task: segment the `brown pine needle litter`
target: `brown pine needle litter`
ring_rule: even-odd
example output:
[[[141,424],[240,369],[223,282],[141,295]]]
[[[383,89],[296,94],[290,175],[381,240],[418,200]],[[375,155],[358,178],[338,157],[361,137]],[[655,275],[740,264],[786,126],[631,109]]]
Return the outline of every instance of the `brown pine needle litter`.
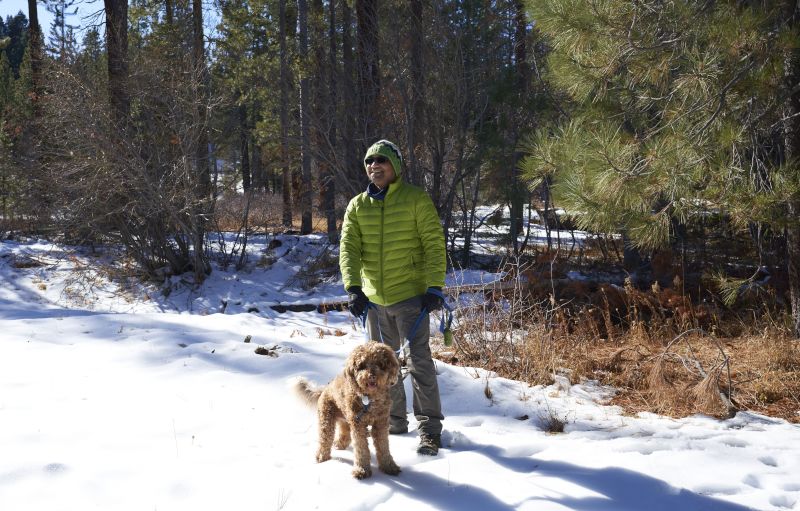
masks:
[[[594,309],[562,308],[554,312],[548,299],[535,303],[520,293],[491,299],[479,305],[459,308],[454,345],[448,348],[432,343],[446,362],[487,369],[502,377],[524,381],[532,385],[553,383],[555,375],[566,375],[573,384],[588,380],[615,387],[618,391],[609,404],[618,405],[631,415],[643,411],[678,417],[701,413],[721,418],[727,417],[739,410],[747,410],[800,423],[800,342],[792,339],[787,328],[772,318],[760,323],[751,317],[746,321],[732,317],[712,323],[700,323],[713,315],[704,313],[677,317],[678,312],[668,309],[674,303],[677,311],[688,302],[673,292],[662,303],[641,290],[626,296],[610,294],[605,288]],[[664,295],[667,290],[656,289],[649,292]],[[659,307],[658,314],[644,310]]]

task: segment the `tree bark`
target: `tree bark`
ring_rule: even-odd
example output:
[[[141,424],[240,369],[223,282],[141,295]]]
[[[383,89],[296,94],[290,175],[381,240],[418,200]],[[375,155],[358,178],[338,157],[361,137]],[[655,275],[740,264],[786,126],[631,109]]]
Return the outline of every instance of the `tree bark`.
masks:
[[[336,161],[337,141],[337,118],[336,114],[337,96],[337,54],[336,31],[336,12],[334,0],[329,0],[329,20],[328,33],[329,53],[327,78],[328,82],[328,96],[327,117],[329,121],[329,136],[331,151],[335,152],[331,156],[331,161]],[[336,185],[330,162],[329,164],[328,184],[323,186],[323,209],[326,214],[328,239],[332,242],[338,241],[337,218],[335,205]]]
[[[128,5],[127,0],[104,0],[106,23],[106,43],[108,66],[108,91],[112,114],[119,127],[123,127],[127,124],[130,112],[130,101],[128,91],[128,36],[127,32],[128,26]]]
[[[261,192],[268,192],[268,179],[266,170],[262,163],[261,148],[257,142],[254,139],[251,144],[252,145],[250,162],[251,166],[252,183],[254,190]]]
[[[241,164],[242,182],[243,188],[246,193],[251,189],[251,170],[249,150],[249,132],[247,122],[247,107],[243,104],[239,106],[239,120]]]
[[[379,138],[380,115],[379,102],[380,91],[379,54],[379,22],[377,14],[377,0],[356,0],[357,36],[357,51],[359,79],[359,117],[363,127],[361,131],[357,136],[357,141],[361,143],[362,153],[366,150],[367,146]]]
[[[787,247],[787,260],[793,333],[796,339],[800,339],[800,197],[795,196],[789,199],[788,208],[788,215],[791,222],[786,231]],[[788,99],[784,108],[784,122],[785,163],[796,168],[800,163],[800,91],[795,91]],[[787,50],[785,61],[785,90],[793,90],[800,82],[800,49],[796,47]],[[789,26],[794,29],[800,25],[800,4],[795,0],[790,0],[785,3],[785,17]]]
[[[422,110],[424,102],[425,78],[424,69],[423,44],[424,40],[422,27],[423,5],[421,0],[410,0],[411,12],[411,33],[409,34],[411,47],[410,58],[410,70],[411,74],[410,115],[407,128],[408,176],[407,180],[412,184],[421,185],[422,179],[420,166],[416,154],[416,148],[422,136]]]
[[[325,47],[326,40],[322,0],[311,0],[311,42],[314,54],[313,77],[313,112],[312,141],[315,165],[313,170],[319,181],[319,209],[326,219],[328,238],[333,242],[337,237],[335,203],[334,199],[335,187],[331,149],[335,147],[335,140],[331,138],[335,115],[335,103],[331,98],[336,92],[331,90],[331,84],[335,84],[333,77],[334,68],[326,58]],[[330,28],[327,41],[335,53],[335,29],[331,33]],[[330,2],[332,10],[335,2]],[[331,44],[330,37],[334,38]]]
[[[289,86],[288,79],[288,55],[286,37],[286,0],[279,0],[280,58],[280,92],[281,96],[280,109],[280,143],[282,186],[282,219],[284,228],[289,230],[292,226],[292,190],[291,173],[289,165],[288,132],[288,113],[289,95],[288,90]]]
[[[513,157],[513,165],[511,170],[510,205],[510,234],[512,247],[515,254],[519,252],[518,238],[523,228],[523,211],[527,194],[526,187],[521,183],[519,164],[524,155],[515,149]],[[520,97],[519,105],[520,111],[524,106],[528,88],[529,76],[527,62],[527,49],[526,44],[527,24],[524,4],[518,0],[515,4],[515,35],[514,39],[516,72]],[[516,146],[521,134],[515,127],[513,144]]]
[[[345,165],[348,170],[346,174],[354,183],[364,182],[365,171],[360,162],[360,152],[364,147],[356,142],[356,115],[358,115],[358,101],[356,97],[357,91],[353,79],[356,73],[356,68],[351,30],[353,21],[352,16],[352,10],[346,0],[342,4],[342,48],[343,80],[344,124],[342,138],[342,144],[344,148],[344,155]]]
[[[41,90],[41,85],[42,81],[41,74],[41,65],[43,38],[39,24],[37,2],[36,0],[28,0],[28,14],[29,26],[28,28],[31,65],[34,99],[36,100]]]
[[[211,185],[208,148],[209,142],[207,127],[207,89],[206,85],[207,77],[204,43],[202,0],[192,0],[193,38],[193,58],[198,92],[196,102],[197,133],[196,166],[198,177],[198,191],[201,199],[209,196],[211,192],[210,185]]]
[[[196,82],[195,116],[197,145],[195,158],[196,200],[192,221],[193,251],[193,262],[195,281],[202,282],[211,269],[204,252],[206,221],[210,216],[208,201],[211,195],[211,179],[209,149],[209,140],[207,128],[207,107],[208,99],[207,81],[208,77],[205,57],[202,0],[192,0],[194,78]]]
[[[312,230],[312,208],[310,134],[309,123],[310,119],[309,104],[310,85],[307,68],[301,71],[300,88],[300,120],[301,142],[301,187],[300,194],[301,226],[300,230],[301,234],[310,234]],[[298,17],[299,54],[300,60],[304,65],[308,63],[308,9],[306,0],[298,0]]]
[[[174,21],[174,0],[165,0],[165,21],[168,26],[172,26]]]

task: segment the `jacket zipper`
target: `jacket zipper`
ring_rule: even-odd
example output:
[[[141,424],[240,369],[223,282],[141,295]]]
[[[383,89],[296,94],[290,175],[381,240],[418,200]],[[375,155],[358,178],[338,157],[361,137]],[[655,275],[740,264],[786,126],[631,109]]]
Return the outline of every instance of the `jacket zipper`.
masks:
[[[379,295],[382,300],[385,299],[384,292],[384,280],[385,282],[384,273],[384,223],[385,199],[380,202],[381,215],[380,230],[379,256],[380,266],[380,291]]]

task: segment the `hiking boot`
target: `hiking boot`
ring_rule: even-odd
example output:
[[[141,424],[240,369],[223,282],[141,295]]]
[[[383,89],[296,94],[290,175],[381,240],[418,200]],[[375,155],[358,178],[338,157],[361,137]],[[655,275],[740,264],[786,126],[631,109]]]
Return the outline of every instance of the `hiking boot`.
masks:
[[[402,425],[390,424],[389,433],[389,434],[394,435],[400,435],[408,433],[408,426],[406,425]]]
[[[420,442],[417,449],[417,454],[432,456],[436,456],[441,445],[441,434],[428,434],[422,433],[420,436]]]

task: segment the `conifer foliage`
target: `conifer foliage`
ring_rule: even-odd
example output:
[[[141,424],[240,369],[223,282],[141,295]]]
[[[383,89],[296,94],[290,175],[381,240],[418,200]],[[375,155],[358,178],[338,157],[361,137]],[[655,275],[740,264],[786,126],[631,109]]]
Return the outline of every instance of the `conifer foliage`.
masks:
[[[772,246],[778,251],[780,266],[792,265],[792,243],[786,248],[786,233],[796,232],[800,219],[790,212],[800,193],[799,159],[786,153],[785,127],[798,112],[785,109],[798,94],[797,72],[790,78],[787,56],[797,55],[798,26],[784,2],[698,1],[528,0],[529,13],[552,47],[546,66],[546,78],[565,95],[565,114],[557,125],[543,127],[526,141],[523,168],[533,184],[552,179],[552,194],[560,206],[575,213],[579,226],[593,231],[622,233],[632,246],[647,250],[668,245],[686,232],[685,227],[710,215],[718,215],[735,228],[771,233]],[[753,246],[761,247],[764,240],[755,236]],[[796,276],[789,284],[799,287]]]

